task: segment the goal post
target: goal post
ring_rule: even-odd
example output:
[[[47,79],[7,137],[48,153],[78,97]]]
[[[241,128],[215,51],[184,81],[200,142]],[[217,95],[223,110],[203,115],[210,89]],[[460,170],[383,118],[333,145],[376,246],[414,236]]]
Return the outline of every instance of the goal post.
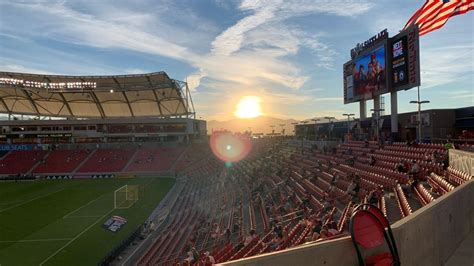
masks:
[[[114,191],[114,208],[117,209],[123,209],[130,208],[139,198],[139,186],[137,185],[125,185],[121,187]]]

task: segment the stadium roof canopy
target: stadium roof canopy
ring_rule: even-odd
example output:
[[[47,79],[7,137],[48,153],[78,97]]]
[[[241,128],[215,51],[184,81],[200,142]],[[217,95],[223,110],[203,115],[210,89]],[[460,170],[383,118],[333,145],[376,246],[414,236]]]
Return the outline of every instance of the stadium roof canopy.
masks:
[[[132,75],[100,76],[73,76],[32,74],[8,72],[0,72],[0,113],[72,118],[100,118],[143,117],[189,117],[194,116],[194,109],[191,96],[186,83],[172,79],[164,72]]]

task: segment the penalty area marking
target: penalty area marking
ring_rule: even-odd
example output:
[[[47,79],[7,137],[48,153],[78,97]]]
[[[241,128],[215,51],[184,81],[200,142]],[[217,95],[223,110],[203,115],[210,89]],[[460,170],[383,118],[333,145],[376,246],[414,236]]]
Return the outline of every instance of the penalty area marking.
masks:
[[[66,244],[61,247],[48,257],[39,264],[40,266],[42,265],[58,254],[61,251],[68,246],[95,225],[105,217],[111,213],[115,210],[113,207],[112,209],[99,218],[93,223],[86,228],[80,233],[76,236],[68,241]]]
[[[68,218],[74,218],[78,217],[82,218],[83,217],[101,217],[99,216],[70,216],[70,215],[87,206],[104,196],[108,194],[103,194],[92,200],[83,205],[76,209],[63,216],[63,219]]]
[[[30,239],[16,240],[12,240],[0,241],[0,243],[14,243],[31,242],[44,242],[61,241],[67,241],[72,239],[70,238],[57,238],[55,239]]]

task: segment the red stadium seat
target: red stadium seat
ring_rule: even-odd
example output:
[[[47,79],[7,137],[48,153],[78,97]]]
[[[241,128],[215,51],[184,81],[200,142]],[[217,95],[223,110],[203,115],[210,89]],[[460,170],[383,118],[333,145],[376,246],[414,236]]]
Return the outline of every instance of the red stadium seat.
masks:
[[[359,265],[400,265],[398,256],[393,250],[389,239],[385,231],[382,223],[372,211],[361,209],[360,208],[354,212],[351,218],[350,229],[352,240],[358,256]],[[391,252],[383,252],[364,258],[362,254],[361,248],[366,249],[381,248],[385,243]]]
[[[0,160],[0,174],[25,174],[33,168],[37,164],[47,155],[48,151],[38,150],[33,150],[29,151],[12,151],[8,153],[5,157]]]
[[[36,173],[71,173],[86,159],[90,152],[83,150],[56,150],[50,152],[49,156],[45,159],[43,163],[40,164],[31,172]]]
[[[118,172],[122,171],[131,158],[135,152],[134,150],[120,149],[97,149],[92,155],[80,168],[77,172],[86,173],[111,172]]]

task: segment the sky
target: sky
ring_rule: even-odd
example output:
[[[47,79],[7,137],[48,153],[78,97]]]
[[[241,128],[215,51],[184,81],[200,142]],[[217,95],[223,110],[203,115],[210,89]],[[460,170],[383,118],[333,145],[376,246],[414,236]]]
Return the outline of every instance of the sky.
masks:
[[[172,78],[189,82],[198,118],[223,120],[232,119],[238,100],[245,96],[261,97],[262,111],[265,115],[281,118],[305,119],[313,117],[332,116],[339,117],[348,112],[359,114],[358,103],[343,105],[342,65],[350,59],[350,49],[387,27],[391,37],[399,32],[413,13],[423,4],[423,0],[333,0],[240,0],[59,0],[0,0],[0,71],[81,75],[97,75],[142,73],[165,71]],[[474,11],[450,19],[444,27],[421,37],[421,98],[432,102],[422,108],[453,108],[474,105]],[[407,112],[417,110],[409,101],[416,100],[417,90],[398,92],[398,112]],[[390,96],[385,94],[385,109],[390,111]],[[372,102],[367,102],[368,109],[372,108]]]

